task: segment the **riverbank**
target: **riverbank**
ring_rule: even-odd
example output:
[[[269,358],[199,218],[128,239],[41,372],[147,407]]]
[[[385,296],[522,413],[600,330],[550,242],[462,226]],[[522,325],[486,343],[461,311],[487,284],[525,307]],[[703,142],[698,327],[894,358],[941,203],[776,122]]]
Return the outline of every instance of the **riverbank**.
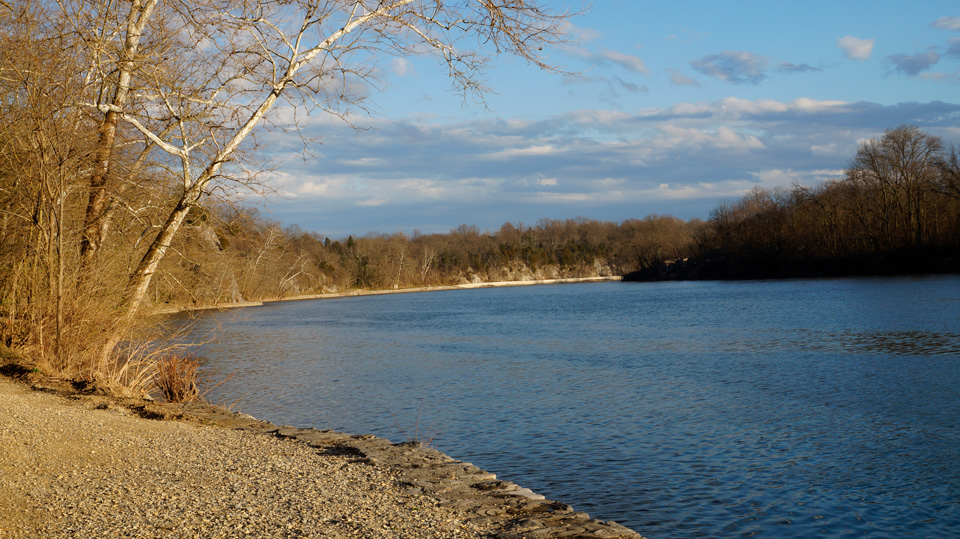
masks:
[[[506,539],[560,537],[640,539],[638,534],[614,523],[595,520],[565,504],[549,500],[480,469],[414,443],[393,443],[377,437],[279,426],[207,405],[172,405],[73,392],[66,384],[20,371],[42,392],[0,376],[0,503],[0,539],[100,537],[179,538],[497,538]]]
[[[353,289],[342,292],[300,295],[257,301],[247,301],[198,306],[174,307],[167,307],[156,309],[154,314],[170,314],[180,312],[207,310],[241,308],[281,302],[361,296],[428,292],[486,288],[511,287],[521,286],[597,282],[612,282],[624,280],[621,276],[570,278],[487,282],[468,283],[455,285],[432,286],[376,290]]]

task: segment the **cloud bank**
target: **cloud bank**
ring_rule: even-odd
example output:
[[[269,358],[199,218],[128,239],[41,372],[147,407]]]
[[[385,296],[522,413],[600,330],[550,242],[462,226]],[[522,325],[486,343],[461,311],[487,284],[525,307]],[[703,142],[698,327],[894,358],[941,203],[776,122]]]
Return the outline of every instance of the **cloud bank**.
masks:
[[[284,147],[294,152],[300,143],[281,133],[269,133],[283,172],[275,177],[285,197],[270,204],[280,219],[331,235],[402,230],[444,231],[464,223],[492,229],[507,221],[534,222],[541,217],[566,218],[580,215],[613,221],[655,213],[705,218],[721,199],[739,197],[753,187],[788,187],[794,183],[807,185],[839,177],[856,150],[858,142],[901,124],[915,124],[951,143],[960,140],[960,105],[937,102],[891,106],[800,98],[789,102],[729,98],[712,102],[690,103],[633,112],[585,109],[536,120],[488,119],[442,123],[430,118],[410,118],[400,121],[370,120],[368,131],[358,134],[346,126],[321,122],[306,128],[307,134],[324,137],[314,160],[284,159]]]

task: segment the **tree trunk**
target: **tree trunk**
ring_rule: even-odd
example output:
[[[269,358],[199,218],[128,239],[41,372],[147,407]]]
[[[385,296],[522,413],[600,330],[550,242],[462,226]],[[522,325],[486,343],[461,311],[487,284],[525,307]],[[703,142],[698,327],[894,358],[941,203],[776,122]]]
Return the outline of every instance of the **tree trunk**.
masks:
[[[120,117],[128,98],[133,72],[136,66],[135,60],[139,50],[141,37],[159,0],[133,0],[127,19],[126,36],[124,40],[116,89],[101,126],[90,183],[83,235],[80,248],[81,266],[89,268],[102,243],[109,226],[107,182],[109,177]]]
[[[113,110],[106,114],[100,130],[100,135],[95,156],[94,172],[91,176],[85,222],[85,226],[80,247],[81,260],[84,267],[90,267],[90,263],[96,254],[102,242],[105,229],[104,224],[105,212],[107,204],[106,186],[119,118],[119,114]]]

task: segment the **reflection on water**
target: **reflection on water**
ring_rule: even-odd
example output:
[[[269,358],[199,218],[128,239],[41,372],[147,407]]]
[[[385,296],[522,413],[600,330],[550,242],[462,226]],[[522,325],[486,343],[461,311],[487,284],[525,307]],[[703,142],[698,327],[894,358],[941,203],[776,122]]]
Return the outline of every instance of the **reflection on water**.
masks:
[[[225,321],[221,339],[202,348],[209,369],[236,375],[211,397],[225,403],[244,395],[239,408],[273,422],[378,434],[398,441],[425,434],[440,449],[604,519],[621,522],[652,538],[743,536],[804,537],[817,534],[835,537],[960,537],[960,277],[869,279],[734,283],[615,283],[492,289],[301,302],[202,315],[198,330]]]

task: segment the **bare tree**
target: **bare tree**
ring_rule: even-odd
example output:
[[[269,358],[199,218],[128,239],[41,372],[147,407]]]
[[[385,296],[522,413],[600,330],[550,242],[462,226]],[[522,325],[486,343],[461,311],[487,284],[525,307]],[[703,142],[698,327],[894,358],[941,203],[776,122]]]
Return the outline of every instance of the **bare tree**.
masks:
[[[0,6],[0,184],[0,315],[3,321],[0,332],[4,344],[17,344],[30,351],[38,362],[61,371],[83,352],[84,339],[78,338],[75,324],[71,324],[83,307],[89,307],[73,288],[75,260],[73,248],[76,212],[84,187],[78,180],[89,166],[88,155],[91,147],[90,126],[77,103],[83,81],[79,80],[75,54],[61,20],[52,16],[48,4],[26,3]]]
[[[877,198],[875,206],[880,225],[878,232],[882,238],[897,241],[901,236],[918,247],[923,245],[925,234],[925,220],[924,215],[926,198],[934,189],[942,143],[940,138],[924,133],[914,126],[901,126],[886,131],[882,138],[869,140],[861,145],[847,172],[848,179],[869,188]]]
[[[517,55],[539,69],[556,69],[548,63],[543,49],[564,40],[561,28],[569,14],[555,12],[539,1],[493,0],[252,0],[241,2],[226,0],[133,0],[127,4],[101,0],[58,0],[64,17],[72,22],[78,46],[86,48],[88,106],[100,115],[98,144],[94,156],[81,252],[86,263],[91,263],[110,227],[117,183],[114,167],[118,150],[126,144],[153,153],[152,166],[177,178],[178,188],[168,202],[165,219],[129,277],[120,308],[128,320],[141,308],[152,278],[189,212],[210,192],[235,186],[257,189],[255,169],[243,156],[253,145],[255,130],[282,117],[274,112],[281,101],[302,112],[343,117],[353,108],[365,106],[364,83],[373,82],[378,58],[416,54],[436,57],[445,67],[455,88],[482,101],[485,65],[492,56],[503,53]]]
[[[936,186],[937,192],[960,201],[960,153],[956,146],[951,146],[949,153],[943,156],[938,160],[937,164],[939,175]]]

